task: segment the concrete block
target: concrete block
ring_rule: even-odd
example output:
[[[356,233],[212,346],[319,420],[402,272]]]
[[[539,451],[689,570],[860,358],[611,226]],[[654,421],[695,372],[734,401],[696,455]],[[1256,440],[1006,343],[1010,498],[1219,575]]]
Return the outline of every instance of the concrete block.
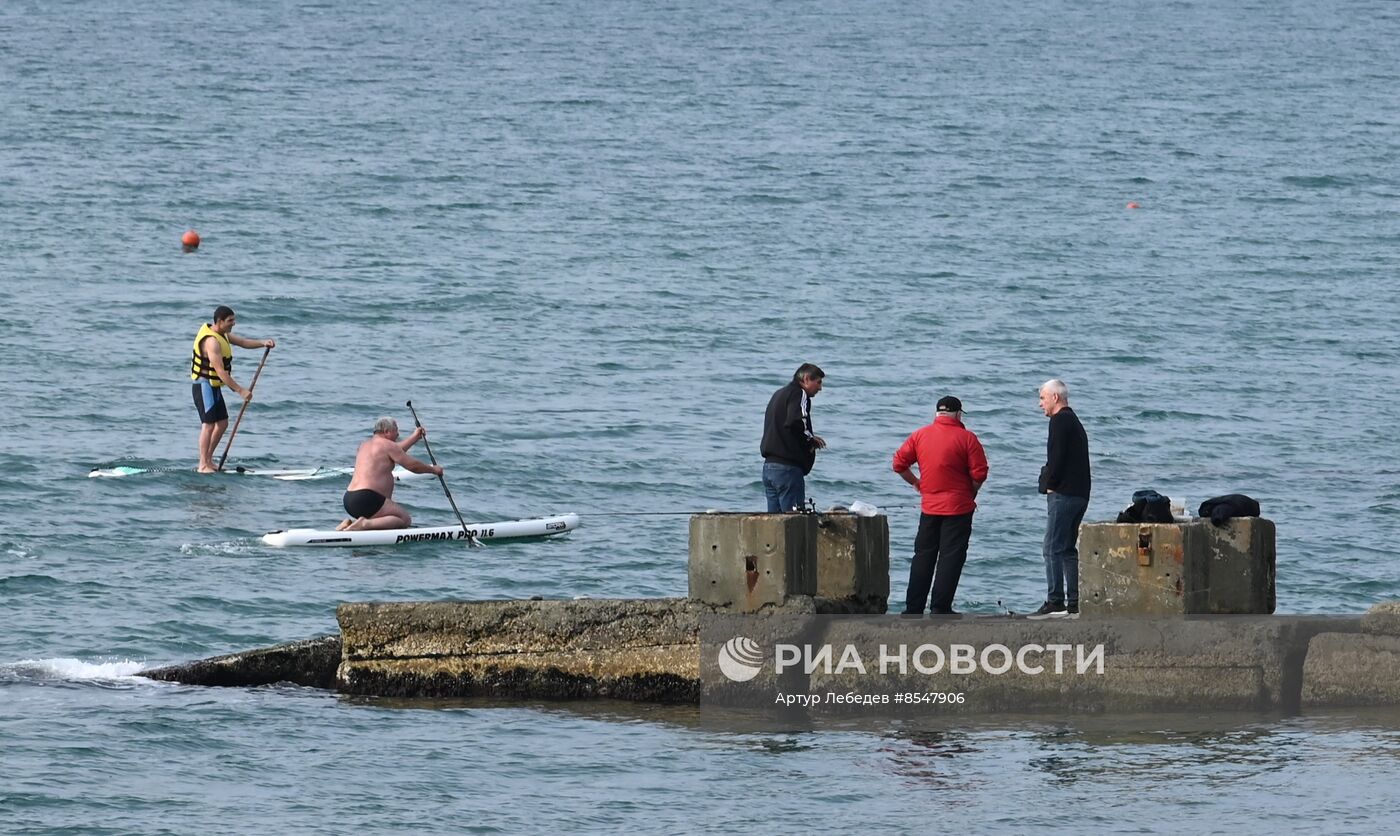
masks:
[[[696,514],[690,518],[688,581],[690,599],[739,612],[755,612],[766,606],[781,606],[792,597],[815,596],[817,589],[817,516],[804,514],[727,514]]]
[[[682,599],[638,600],[424,602],[343,604],[337,610],[346,652],[336,678],[343,693],[409,697],[508,697],[538,699],[576,699],[609,698],[666,702],[694,702],[698,697],[698,615],[704,608]]]
[[[889,531],[888,518],[882,514],[871,517],[833,513],[822,515],[818,522],[816,544],[816,595],[828,609],[841,604],[841,612],[879,614],[885,614],[890,589],[889,576]]]
[[[1303,668],[1302,706],[1306,708],[1326,708],[1400,705],[1400,635],[1324,633],[1311,638]]]
[[[1212,614],[1271,614],[1275,607],[1275,526],[1269,519],[1238,518],[1219,528],[1208,521],[1165,524],[1123,524],[1095,523],[1081,526],[1079,538],[1080,607],[1084,613],[1126,615]]]
[[[1400,636],[1400,601],[1391,601],[1373,605],[1361,618],[1361,627],[1364,632],[1379,635],[1385,635]]]
[[[1272,520],[1250,517],[1232,518],[1222,527],[1203,521],[1193,523],[1204,555],[1200,559],[1207,561],[1205,614],[1273,614],[1276,604],[1276,527]]]
[[[1186,542],[1189,526],[1174,524],[1095,524],[1082,524],[1079,535],[1079,583],[1081,611],[1087,614],[1118,615],[1168,615],[1203,611],[1204,565],[1194,561],[1188,564]]]

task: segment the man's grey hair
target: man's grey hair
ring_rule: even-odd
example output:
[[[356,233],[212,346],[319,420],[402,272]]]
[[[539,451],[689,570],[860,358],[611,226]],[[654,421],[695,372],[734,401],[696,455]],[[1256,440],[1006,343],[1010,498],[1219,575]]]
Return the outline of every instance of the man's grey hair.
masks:
[[[396,420],[390,417],[382,417],[375,421],[372,431],[376,434],[381,434],[390,432],[398,427]]]
[[[1062,403],[1068,403],[1068,390],[1066,385],[1061,379],[1053,378],[1041,385],[1040,389],[1040,393],[1058,396]]]

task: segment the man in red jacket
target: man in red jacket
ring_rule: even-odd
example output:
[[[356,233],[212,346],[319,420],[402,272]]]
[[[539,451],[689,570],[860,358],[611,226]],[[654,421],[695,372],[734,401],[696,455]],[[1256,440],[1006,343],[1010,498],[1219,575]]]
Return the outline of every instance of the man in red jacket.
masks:
[[[969,545],[976,496],[988,474],[988,465],[983,448],[976,436],[962,423],[962,404],[957,397],[945,396],[937,402],[935,420],[911,434],[893,456],[893,470],[921,493],[921,513],[906,599],[905,615],[921,615],[932,591],[930,612],[934,615],[956,615],[952,606]]]

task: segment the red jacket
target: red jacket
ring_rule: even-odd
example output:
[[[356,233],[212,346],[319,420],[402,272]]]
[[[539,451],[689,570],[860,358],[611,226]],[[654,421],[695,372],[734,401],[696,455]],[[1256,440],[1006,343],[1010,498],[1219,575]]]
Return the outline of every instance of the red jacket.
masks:
[[[956,418],[947,414],[936,416],[935,421],[917,430],[907,438],[893,457],[893,470],[901,474],[917,463],[919,471],[919,487],[922,497],[922,513],[937,515],[960,515],[975,511],[974,484],[985,481],[989,471],[985,453],[977,437]]]

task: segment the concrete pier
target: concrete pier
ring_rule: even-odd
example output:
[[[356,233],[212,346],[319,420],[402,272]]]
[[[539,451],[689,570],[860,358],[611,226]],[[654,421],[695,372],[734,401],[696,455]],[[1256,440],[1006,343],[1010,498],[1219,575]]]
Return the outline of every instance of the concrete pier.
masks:
[[[944,713],[995,712],[1281,710],[1359,706],[1400,706],[1400,601],[1377,605],[1363,617],[1193,616],[1192,612],[1273,611],[1273,525],[1265,520],[1234,521],[1224,530],[1202,523],[1156,526],[1085,525],[1081,537],[1082,589],[1098,597],[1078,621],[1037,621],[991,615],[942,621],[883,616],[889,592],[888,524],[885,518],[832,515],[704,514],[691,519],[690,598],[640,600],[462,601],[342,604],[336,612],[341,634],[146,671],[144,677],[199,685],[249,686],[288,682],[360,695],[395,697],[491,697],[501,699],[609,699],[682,703],[724,698],[727,687],[709,674],[719,660],[705,635],[717,621],[740,618],[745,640],[777,636],[796,619],[803,642],[871,646],[921,640],[980,647],[1102,645],[1104,676],[1073,681],[1016,670],[901,672],[879,680],[874,687],[914,691],[957,690],[967,698]],[[783,687],[832,692],[869,689],[873,683],[819,667],[800,674],[783,672]],[[763,682],[775,676],[771,657],[730,683]]]
[[[697,703],[702,697],[702,621],[719,610],[684,600],[503,601],[345,604],[337,610],[342,634],[144,672],[152,678],[209,686],[249,686],[288,682],[372,696],[561,699],[607,698],[653,702]],[[1104,644],[1106,675],[1066,686],[1066,680],[1015,672],[925,675],[911,671],[880,679],[880,688],[911,691],[954,690],[968,695],[965,703],[947,713],[1274,710],[1362,705],[1400,705],[1400,636],[1363,633],[1361,618],[1306,616],[1112,619],[1038,622],[1002,617],[912,623],[896,616],[847,618],[776,610],[742,619],[749,633],[766,617],[775,629],[800,618],[807,624],[804,641],[865,648],[911,641],[912,627],[946,645],[1000,646]],[[817,670],[786,685],[817,692],[869,688],[871,683]]]

